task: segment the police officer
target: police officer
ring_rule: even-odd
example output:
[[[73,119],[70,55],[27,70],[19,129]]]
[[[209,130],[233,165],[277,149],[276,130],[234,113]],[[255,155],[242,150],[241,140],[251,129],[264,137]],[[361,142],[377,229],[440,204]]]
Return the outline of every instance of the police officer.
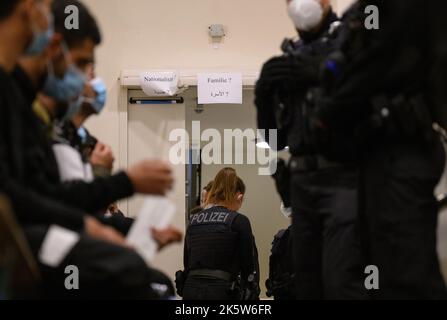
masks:
[[[310,129],[314,124],[314,110],[307,104],[307,89],[318,85],[320,63],[323,57],[332,52],[337,43],[332,40],[338,20],[327,0],[287,0],[289,14],[295,24],[301,39],[297,42],[288,41],[283,45],[284,55],[270,60],[264,66],[256,90],[256,105],[258,109],[258,126],[262,129],[278,129],[277,144],[279,149],[289,146],[292,157],[289,163],[290,176],[282,183],[291,186],[290,195],[293,212],[293,233],[295,264],[296,295],[298,299],[366,299],[368,296],[363,284],[363,271],[364,267],[357,222],[357,170],[355,164],[342,161],[333,161],[330,154],[322,155],[319,141],[330,141],[324,146],[330,149],[332,136],[315,135]],[[267,140],[272,140],[270,135],[266,135]]]
[[[59,177],[47,136],[31,109],[31,104],[42,85],[43,75],[50,55],[47,46],[52,37],[51,26],[50,1],[16,1],[2,2],[0,19],[2,39],[7,35],[11,36],[5,46],[2,42],[0,63],[1,91],[0,104],[6,116],[1,118],[0,147],[0,190],[10,198],[15,212],[38,264],[43,281],[43,288],[47,297],[85,297],[104,298],[108,297],[147,298],[159,298],[158,291],[151,287],[155,273],[150,271],[143,260],[133,251],[126,248],[124,238],[119,232],[102,224],[96,219],[95,210],[83,210],[52,193],[61,191],[70,194],[59,182]],[[44,265],[38,258],[41,246],[47,234],[48,227],[55,224],[79,233],[79,241],[59,266],[51,267]],[[64,269],[66,265],[77,265],[83,277],[84,289],[68,292],[64,285]],[[27,43],[31,45],[27,51],[28,60],[42,64],[44,68],[17,68],[13,79],[10,74],[20,53],[24,50]],[[87,9],[76,1],[81,18],[86,17],[92,22],[94,21]],[[108,197],[112,191],[101,188],[100,194]],[[90,38],[91,33],[82,31],[81,37]],[[89,192],[76,193],[82,198],[93,193]],[[45,22],[45,27],[35,24],[40,20]],[[9,60],[7,64],[3,63],[6,56]],[[103,201],[94,196],[95,201]],[[65,74],[61,69],[61,78]],[[58,85],[55,91],[62,89]],[[103,199],[105,204],[111,201]],[[117,181],[117,185],[123,184]]]
[[[380,280],[374,293],[376,299],[446,299],[446,288],[440,271],[436,248],[436,236],[438,208],[434,195],[434,189],[441,175],[444,165],[444,154],[438,137],[432,129],[434,120],[445,127],[445,72],[447,57],[445,12],[447,8],[445,2],[409,1],[397,0],[393,1],[359,1],[346,13],[344,26],[340,31],[344,40],[340,47],[325,63],[324,93],[318,101],[320,122],[329,130],[351,130],[350,139],[356,146],[361,164],[361,214],[365,222],[366,245],[370,263],[378,268]],[[369,19],[378,19],[378,12],[380,17],[378,28],[365,28]],[[366,15],[366,7],[375,5],[375,17]]]
[[[258,262],[250,223],[247,217],[237,212],[241,208],[245,192],[245,186],[243,182],[237,175],[235,169],[225,168],[218,173],[209,192],[204,210],[192,216],[187,229],[184,252],[184,264],[183,281],[179,280],[181,273],[177,273],[177,288],[184,300],[253,300],[259,298],[258,272],[257,268]]]
[[[287,229],[279,231],[275,236],[272,244],[271,255],[269,261],[269,278],[266,282],[267,292],[267,297],[274,297],[275,300],[294,300],[296,296],[295,289],[295,272],[294,268],[295,266],[293,258],[294,254],[293,252],[292,227],[291,224]],[[287,219],[291,219],[292,212],[291,208],[286,208],[282,202],[280,211]]]

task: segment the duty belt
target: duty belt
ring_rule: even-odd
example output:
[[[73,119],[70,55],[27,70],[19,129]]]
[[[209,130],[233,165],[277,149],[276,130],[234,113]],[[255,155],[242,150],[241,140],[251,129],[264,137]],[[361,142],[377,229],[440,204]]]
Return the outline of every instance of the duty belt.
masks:
[[[197,270],[192,270],[188,272],[188,277],[192,276],[192,277],[196,276],[197,277],[207,277],[214,278],[226,281],[230,281],[234,279],[233,278],[232,274],[224,271],[219,270],[205,269],[195,269]]]
[[[302,171],[314,171],[340,167],[343,166],[341,163],[329,161],[324,157],[320,155],[313,155],[311,156],[292,157],[290,161],[289,165],[291,172]]]

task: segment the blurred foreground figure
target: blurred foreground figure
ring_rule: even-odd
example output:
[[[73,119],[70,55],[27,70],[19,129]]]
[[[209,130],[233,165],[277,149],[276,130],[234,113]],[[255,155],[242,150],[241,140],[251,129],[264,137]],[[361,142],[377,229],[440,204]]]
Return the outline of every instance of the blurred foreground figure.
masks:
[[[345,145],[338,145],[333,142],[346,141],[345,137],[333,131],[317,132],[311,130],[315,122],[314,109],[308,104],[311,100],[310,89],[320,86],[319,72],[322,61],[338,47],[338,33],[339,19],[332,10],[329,0],[288,0],[287,4],[289,15],[295,26],[300,37],[299,41],[288,40],[282,44],[283,56],[271,58],[264,66],[255,91],[255,103],[258,113],[258,128],[263,129],[276,129],[278,134],[278,149],[288,148],[292,158],[287,165],[284,160],[278,162],[277,171],[273,176],[279,193],[286,208],[291,206],[293,214],[290,241],[287,233],[283,239],[287,241],[285,247],[293,245],[293,249],[276,250],[282,246],[274,245],[273,256],[282,256],[287,267],[275,268],[276,263],[272,264],[273,269],[284,269],[288,271],[290,264],[294,263],[294,272],[284,272],[283,278],[274,272],[269,286],[275,298],[293,295],[298,299],[369,299],[368,294],[364,286],[364,264],[358,227],[358,196],[357,192],[358,170],[356,163],[352,158],[334,158],[333,154],[345,156],[349,154]],[[278,287],[283,291],[285,283],[290,284],[292,273],[296,284],[287,285],[287,294],[275,292]],[[266,141],[274,148],[266,133]]]
[[[259,300],[259,268],[257,251],[249,219],[244,215],[238,212],[242,206],[246,190],[244,182],[238,177],[236,171],[231,168],[224,168],[217,174],[207,195],[203,210],[192,215],[186,232],[184,252],[184,271],[177,272],[176,277],[177,292],[186,300]]]
[[[436,234],[438,214],[438,206],[434,196],[434,189],[440,178],[444,167],[445,158],[439,135],[433,128],[435,123],[445,127],[447,123],[445,115],[446,95],[446,25],[444,17],[447,7],[446,2],[396,0],[392,1],[358,1],[345,15],[340,33],[341,41],[340,49],[329,57],[324,65],[324,86],[315,92],[319,130],[331,130],[344,133],[355,147],[355,155],[361,166],[360,193],[360,212],[364,224],[365,246],[369,263],[378,267],[379,275],[376,290],[371,291],[375,299],[442,299],[447,297],[444,281],[441,275],[436,249]],[[377,9],[380,17],[378,29],[368,28],[371,17],[371,9]]]

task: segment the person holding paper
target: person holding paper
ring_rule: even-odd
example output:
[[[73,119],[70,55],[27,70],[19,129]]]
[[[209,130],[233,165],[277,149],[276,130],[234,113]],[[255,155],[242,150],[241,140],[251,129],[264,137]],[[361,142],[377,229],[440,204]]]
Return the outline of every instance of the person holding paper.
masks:
[[[292,207],[292,233],[295,270],[295,288],[296,298],[300,300],[343,299],[368,300],[369,296],[364,284],[364,268],[365,262],[361,236],[358,227],[360,221],[358,207],[359,196],[357,187],[359,179],[356,155],[351,142],[352,132],[322,127],[318,117],[319,104],[313,101],[320,83],[321,67],[326,56],[337,50],[339,43],[338,33],[339,19],[332,9],[329,0],[287,0],[287,11],[299,34],[300,40],[288,39],[283,42],[281,56],[271,58],[263,67],[255,89],[258,125],[259,129],[277,130],[277,150],[287,149],[291,156],[287,164],[281,160],[283,173],[274,175],[278,191],[286,205]],[[266,133],[265,138],[268,143],[270,138]]]
[[[200,201],[200,205],[194,208],[190,211],[188,219],[190,220],[193,215],[197,213],[199,213],[204,210],[204,204],[206,203],[207,197],[212,187],[213,181],[210,181],[203,189],[201,193]]]
[[[177,272],[177,290],[184,300],[254,300],[259,298],[259,273],[256,247],[249,219],[238,211],[242,205],[246,188],[243,182],[237,175],[235,170],[231,168],[225,168],[218,173],[208,194],[204,210],[192,216],[187,229],[184,252],[184,272]]]

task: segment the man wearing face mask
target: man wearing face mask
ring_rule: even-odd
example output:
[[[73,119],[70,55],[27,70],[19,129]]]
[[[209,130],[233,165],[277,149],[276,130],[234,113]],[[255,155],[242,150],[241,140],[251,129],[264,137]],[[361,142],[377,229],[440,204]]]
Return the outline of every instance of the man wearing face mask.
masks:
[[[123,237],[114,229],[104,226],[96,219],[90,215],[93,211],[82,209],[74,205],[69,206],[65,200],[54,196],[49,190],[65,189],[58,182],[58,174],[54,171],[55,163],[47,138],[31,109],[31,103],[42,77],[42,66],[38,59],[25,63],[29,76],[22,70],[16,70],[15,79],[10,76],[19,57],[29,47],[26,53],[35,55],[44,54],[45,46],[40,44],[40,34],[47,34],[51,19],[49,18],[51,0],[10,0],[0,2],[0,71],[0,103],[3,115],[0,120],[0,192],[4,193],[10,198],[17,217],[23,228],[40,267],[46,293],[60,298],[67,296],[100,297],[157,298],[157,294],[150,288],[153,275],[147,268],[143,260],[132,250],[127,249]],[[39,258],[39,252],[47,231],[50,225],[58,225],[79,233],[80,240],[57,268],[43,265]],[[83,290],[76,292],[68,292],[64,287],[65,265],[77,265],[82,275]],[[121,177],[123,182],[138,191],[138,186],[132,186],[132,179]],[[114,193],[112,189],[103,188],[103,192],[110,195]],[[113,277],[114,281],[108,281],[109,277]],[[20,89],[15,82],[20,83]]]
[[[323,60],[337,45],[334,35],[339,20],[332,10],[328,0],[287,0],[289,16],[294,23],[300,37],[299,41],[284,41],[282,48],[284,52],[283,56],[273,58],[264,65],[255,91],[256,97],[255,103],[258,110],[258,128],[263,129],[277,129],[278,149],[284,149],[287,145],[292,156],[285,174],[274,176],[282,196],[288,192],[283,192],[290,187],[290,200],[293,210],[293,220],[292,236],[294,244],[296,296],[299,299],[367,299],[368,295],[364,286],[364,265],[357,225],[357,170],[354,164],[341,161],[333,161],[321,152],[319,141],[322,138],[310,129],[314,127],[313,109],[307,104],[307,93],[308,89],[318,86],[320,65]],[[330,148],[331,143],[327,143],[324,148]],[[264,137],[269,143],[269,136]],[[326,138],[331,137],[331,133]]]
[[[59,167],[62,181],[81,179],[89,181],[93,179],[95,171],[95,176],[110,176],[112,170],[114,159],[111,149],[103,144],[98,142],[97,139],[89,135],[82,125],[90,116],[100,113],[105,105],[106,95],[106,87],[102,80],[88,75],[94,71],[92,70],[86,74],[86,82],[83,90],[82,103],[79,108],[79,112],[76,113],[77,106],[73,104],[73,119],[64,119],[68,117],[68,103],[59,101],[54,98],[41,93],[33,105],[33,109],[45,126],[49,137],[56,140],[58,146],[67,144],[81,152],[82,156],[78,161],[72,161],[64,156],[64,148],[54,148],[59,164],[62,162],[65,164],[64,168]],[[25,67],[34,61],[38,63],[39,57],[35,55],[21,58],[21,64]],[[93,173],[89,165],[84,165],[81,163],[88,164],[89,160],[92,160]],[[92,150],[85,152],[88,144]],[[82,136],[78,136],[78,129]],[[77,153],[74,158],[79,158]],[[56,34],[57,38],[61,34]]]
[[[269,278],[266,282],[267,292],[267,297],[274,297],[275,300],[296,300],[295,283],[295,265],[293,259],[294,254],[293,252],[292,227],[290,225],[287,229],[281,230],[275,235],[272,245],[271,254],[269,260]],[[286,208],[282,202],[280,211],[287,219],[291,219],[292,215],[292,211],[291,208]]]

